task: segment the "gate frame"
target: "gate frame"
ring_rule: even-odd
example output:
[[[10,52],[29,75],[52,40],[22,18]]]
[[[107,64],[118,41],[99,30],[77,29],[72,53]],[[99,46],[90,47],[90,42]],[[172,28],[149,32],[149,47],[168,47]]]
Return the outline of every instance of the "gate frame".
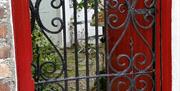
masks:
[[[13,21],[15,41],[16,55],[18,78],[18,91],[34,91],[34,83],[32,79],[31,69],[32,55],[32,44],[31,39],[30,22],[29,3],[29,1],[27,0],[12,0],[12,1]],[[162,73],[162,91],[172,91],[172,78],[171,71],[172,73],[171,49],[171,7],[172,1],[170,0],[160,0],[161,2],[161,6],[160,4],[161,10],[161,31],[162,29],[161,38],[161,52],[162,68],[162,72],[158,72],[161,73]]]
[[[12,4],[12,11],[13,21],[14,35],[15,41],[16,59],[17,71],[18,87],[18,91],[34,91],[34,82],[32,76],[31,68],[32,56],[32,45],[31,38],[30,21],[29,5],[29,1],[27,0],[11,0]]]
[[[172,0],[160,0],[161,2],[160,9],[161,7],[161,32],[162,30],[161,35],[161,52],[162,68],[162,84],[161,82],[162,86],[162,91],[172,91],[172,73],[171,75],[172,71],[172,58],[171,51],[172,53],[171,49],[172,45],[171,38],[171,15],[172,11],[171,13],[172,7]]]

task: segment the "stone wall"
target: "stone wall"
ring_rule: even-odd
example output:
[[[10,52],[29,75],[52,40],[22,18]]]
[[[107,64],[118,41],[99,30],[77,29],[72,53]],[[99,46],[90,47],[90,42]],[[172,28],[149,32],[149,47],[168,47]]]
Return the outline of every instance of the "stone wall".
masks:
[[[17,91],[16,69],[15,57],[14,44],[13,30],[12,26],[11,13],[11,2],[7,0],[0,0],[0,91]]]

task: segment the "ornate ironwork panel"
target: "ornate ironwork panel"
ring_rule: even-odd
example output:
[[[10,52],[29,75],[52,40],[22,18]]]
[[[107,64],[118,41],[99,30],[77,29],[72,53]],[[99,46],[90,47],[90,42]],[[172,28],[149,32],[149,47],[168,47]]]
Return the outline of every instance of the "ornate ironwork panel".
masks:
[[[32,0],[31,2],[30,0],[31,19],[32,34],[33,46],[33,61],[34,61],[32,65],[33,69],[33,77],[35,81],[37,91],[64,91],[65,89],[63,85],[65,83],[55,83],[49,84],[49,81],[46,80],[54,80],[59,78],[63,78],[66,76],[64,70],[66,70],[65,60],[65,56],[64,55],[50,37],[49,35],[52,34],[56,35],[62,32],[65,32],[65,25],[64,14],[63,17],[58,16],[54,16],[50,21],[49,19],[50,24],[48,23],[49,25],[45,22],[43,22],[44,16],[42,19],[42,15],[45,15],[46,10],[42,9],[42,7],[40,7],[44,4],[44,0]],[[63,10],[64,12],[64,1],[62,0],[49,0],[51,1],[46,1],[50,7],[48,8],[53,8],[50,10]],[[51,29],[47,26],[49,26],[53,27],[53,29]]]
[[[156,91],[156,64],[157,60],[156,55],[156,49],[157,43],[156,39],[157,35],[157,13],[156,15],[157,4],[156,0],[82,0],[81,2],[77,2],[77,0],[72,0],[72,5],[66,6],[67,1],[63,0],[30,0],[32,34],[33,46],[33,63],[32,65],[33,77],[35,81],[36,91]],[[90,10],[93,10],[92,21],[89,25]],[[71,47],[67,46],[69,36],[73,38],[70,38],[72,43]],[[79,36],[79,31],[84,35],[81,39]],[[94,35],[90,36],[92,31],[94,31]],[[67,16],[71,13],[71,19]],[[89,26],[93,27],[93,30],[90,30]],[[80,17],[84,20],[82,21],[77,17]],[[83,27],[82,31],[79,26]]]
[[[109,50],[108,59],[108,72],[111,73],[117,74],[117,75],[109,78],[108,83],[110,83],[109,88],[110,91],[154,91],[156,85],[155,76],[156,54],[155,56],[156,38],[156,22],[155,24],[156,18],[156,0],[108,0],[108,12],[107,16],[108,32],[108,42],[109,40],[108,46]]]

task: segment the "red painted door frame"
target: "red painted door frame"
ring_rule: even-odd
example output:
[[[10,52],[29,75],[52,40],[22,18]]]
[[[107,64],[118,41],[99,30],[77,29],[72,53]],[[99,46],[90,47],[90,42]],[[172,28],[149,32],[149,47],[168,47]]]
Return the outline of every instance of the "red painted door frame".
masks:
[[[34,83],[32,77],[31,67],[32,57],[32,45],[31,38],[30,23],[29,6],[29,0],[12,0],[13,23],[14,31],[15,40],[16,56],[17,69],[18,83],[18,91],[34,91]]]
[[[172,85],[172,65],[171,46],[172,43],[171,42],[171,16],[172,4],[172,0],[161,0],[161,28],[162,32],[161,36],[162,40],[162,52],[161,50],[162,56],[162,91],[171,91]]]
[[[12,0],[13,19],[14,29],[15,38],[16,56],[17,65],[18,79],[18,91],[34,91],[34,83],[32,79],[31,69],[32,55],[32,47],[31,36],[30,25],[29,6],[29,1],[27,0]],[[161,9],[160,13],[161,17],[160,23],[162,32],[161,33],[161,39],[162,37],[161,46],[161,59],[163,60],[162,63],[162,91],[171,91],[172,84],[171,67],[171,0],[161,0],[160,8]]]

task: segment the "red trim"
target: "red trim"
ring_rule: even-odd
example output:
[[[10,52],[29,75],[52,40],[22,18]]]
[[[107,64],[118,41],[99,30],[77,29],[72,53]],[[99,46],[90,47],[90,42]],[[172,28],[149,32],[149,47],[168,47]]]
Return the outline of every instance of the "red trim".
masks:
[[[161,22],[162,26],[161,24],[162,28],[162,87],[163,85],[162,91],[171,91],[172,85],[172,74],[171,76],[172,71],[172,67],[171,64],[172,66],[171,53],[171,9],[172,1],[170,0],[160,0],[162,1],[161,12]]]
[[[34,84],[32,78],[31,68],[32,54],[32,47],[30,25],[29,5],[29,0],[12,0],[12,6],[13,16],[14,32],[15,38],[16,56],[17,67],[18,83],[18,91],[34,91]]]

